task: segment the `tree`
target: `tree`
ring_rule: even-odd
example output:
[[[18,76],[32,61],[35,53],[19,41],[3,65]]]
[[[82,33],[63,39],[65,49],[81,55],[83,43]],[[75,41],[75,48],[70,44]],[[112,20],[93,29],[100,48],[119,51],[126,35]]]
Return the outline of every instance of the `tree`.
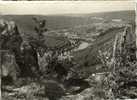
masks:
[[[32,18],[36,24],[35,28],[34,28],[36,32],[38,35],[38,36],[40,40],[43,36],[43,33],[47,31],[47,28],[45,27],[46,25],[46,20],[45,19],[41,20],[38,20],[38,19],[34,17],[35,18]]]
[[[135,32],[136,36],[136,60],[137,58],[137,28]],[[136,21],[137,23],[137,18]]]

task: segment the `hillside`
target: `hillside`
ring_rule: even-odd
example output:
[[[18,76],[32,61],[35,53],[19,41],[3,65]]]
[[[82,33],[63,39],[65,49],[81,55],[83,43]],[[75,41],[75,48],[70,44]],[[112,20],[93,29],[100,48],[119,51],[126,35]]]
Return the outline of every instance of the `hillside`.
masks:
[[[48,36],[45,37],[45,44],[46,44],[52,47],[57,46],[59,46],[57,44],[61,45],[67,43],[68,40],[67,40],[61,36],[57,37],[55,36],[57,32],[58,33],[60,34],[62,32],[64,35],[64,31],[61,30],[64,30],[65,28],[65,32],[71,33],[72,35],[76,32],[80,38],[83,38],[84,36],[84,39],[89,38],[93,38],[93,34],[101,33],[101,30],[97,31],[98,28],[101,27],[100,29],[103,29],[105,34],[104,34],[97,36],[94,42],[89,42],[93,44],[86,49],[79,51],[73,53],[74,56],[77,63],[78,62],[79,63],[81,67],[85,67],[85,65],[88,67],[92,67],[97,64],[100,63],[99,59],[97,58],[97,54],[99,49],[107,50],[107,49],[112,47],[113,41],[114,38],[116,34],[123,31],[122,27],[121,29],[117,28],[112,30],[108,30],[111,25],[113,26],[112,19],[119,19],[123,20],[117,23],[116,21],[116,25],[118,25],[124,22],[125,23],[131,23],[134,27],[135,23],[134,21],[135,19],[135,12],[133,11],[120,11],[118,12],[108,12],[102,13],[84,14],[80,14],[60,15],[49,15],[45,16],[41,15],[8,15],[0,16],[0,18],[2,18],[10,20],[14,20],[17,24],[19,28],[21,34],[28,34],[34,36],[37,34],[34,31],[34,27],[35,25],[32,19],[32,17],[36,17],[41,19],[45,19],[47,20],[47,24],[48,32],[46,34],[48,33]],[[88,34],[88,36],[85,35]]]

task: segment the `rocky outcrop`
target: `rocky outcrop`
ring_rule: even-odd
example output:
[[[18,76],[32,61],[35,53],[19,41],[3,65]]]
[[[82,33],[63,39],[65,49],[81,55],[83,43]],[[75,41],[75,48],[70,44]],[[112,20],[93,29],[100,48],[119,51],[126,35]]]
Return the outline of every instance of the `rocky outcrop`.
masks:
[[[23,41],[21,36],[20,36],[18,28],[15,22],[14,21],[10,21],[0,20],[0,38],[1,48],[0,49],[6,50],[10,50],[16,52],[19,50],[19,47],[22,41]]]
[[[37,53],[34,47],[27,41],[24,42],[20,34],[17,26],[15,22],[13,21],[9,21],[1,19],[0,20],[0,49],[4,51],[6,50],[13,54],[15,57],[15,61],[19,67],[20,71],[21,71],[20,75],[23,76],[23,75],[30,76],[35,76],[33,75],[37,73],[32,73],[35,72],[37,70],[38,72],[38,62]]]
[[[10,84],[13,79],[15,81],[19,73],[18,74],[19,70],[19,67],[17,63],[16,62],[16,55],[19,51],[21,42],[22,42],[22,39],[19,33],[17,26],[14,21],[8,21],[1,19],[0,20],[0,43],[1,57],[2,73],[1,72],[2,78],[6,79],[4,78],[9,78],[6,80],[10,80],[10,76],[11,77],[11,81],[9,82]]]
[[[10,84],[16,81],[17,79],[18,74],[19,76],[19,70],[20,72],[19,67],[16,62],[14,54],[9,51],[2,51],[1,60],[2,58],[1,63],[1,68],[2,72],[1,70],[2,80],[2,84]]]

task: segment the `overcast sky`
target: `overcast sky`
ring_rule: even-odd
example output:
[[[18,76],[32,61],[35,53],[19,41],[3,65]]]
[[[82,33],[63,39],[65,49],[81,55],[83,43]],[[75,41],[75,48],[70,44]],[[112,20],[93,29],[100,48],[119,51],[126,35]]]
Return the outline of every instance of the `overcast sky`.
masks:
[[[57,1],[39,2],[28,2],[30,3],[22,2],[11,2],[7,1],[10,3],[6,3],[0,2],[0,14],[40,14],[44,15],[57,14],[70,14],[85,13],[102,12],[114,11],[127,10],[134,10],[135,8],[135,3],[130,1],[72,1]]]

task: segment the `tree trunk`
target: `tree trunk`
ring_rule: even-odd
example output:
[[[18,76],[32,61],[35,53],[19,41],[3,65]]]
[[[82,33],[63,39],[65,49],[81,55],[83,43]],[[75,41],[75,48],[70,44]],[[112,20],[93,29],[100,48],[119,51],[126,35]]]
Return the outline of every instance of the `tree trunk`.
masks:
[[[135,49],[136,50],[136,60],[137,60],[137,13],[135,14],[136,17],[135,17],[135,36],[136,36],[136,49]],[[136,4],[135,10],[137,10],[137,4]],[[137,3],[137,2],[136,2]]]
[[[137,25],[136,28],[136,32],[135,30],[136,40],[136,60],[137,58]],[[137,20],[136,18],[136,22],[137,24]]]

